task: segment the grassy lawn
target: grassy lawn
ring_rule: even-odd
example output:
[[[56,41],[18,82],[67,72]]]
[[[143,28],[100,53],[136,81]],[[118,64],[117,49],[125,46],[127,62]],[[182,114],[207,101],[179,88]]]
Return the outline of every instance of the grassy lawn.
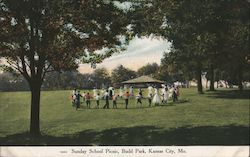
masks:
[[[96,104],[93,100],[91,105],[92,109],[83,108],[77,111],[73,108],[69,99],[70,91],[46,91],[42,92],[41,101],[41,128],[42,136],[38,138],[32,138],[28,136],[30,109],[30,92],[0,92],[0,145],[249,145],[249,90],[241,93],[235,90],[220,90],[213,92],[207,92],[202,95],[198,95],[195,88],[189,89],[181,89],[181,94],[180,101],[176,103],[169,101],[168,104],[149,108],[147,100],[143,100],[143,104],[142,108],[135,108],[135,99],[130,100],[128,110],[124,109],[124,100],[118,100],[118,109],[112,109],[112,104],[110,100],[110,109],[95,109]],[[101,101],[100,107],[104,105],[104,101]]]

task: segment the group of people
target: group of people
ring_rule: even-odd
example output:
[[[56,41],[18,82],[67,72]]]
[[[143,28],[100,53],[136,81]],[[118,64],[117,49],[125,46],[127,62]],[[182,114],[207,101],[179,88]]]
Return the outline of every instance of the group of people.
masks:
[[[87,106],[87,108],[90,108],[91,104],[91,100],[95,99],[96,103],[96,108],[100,108],[100,99],[105,100],[105,105],[102,107],[105,109],[109,109],[109,101],[112,100],[113,108],[116,109],[117,107],[117,100],[120,99],[124,99],[125,103],[125,107],[127,110],[129,103],[129,99],[135,97],[136,99],[136,106],[142,107],[142,99],[144,98],[148,99],[148,104],[149,106],[154,105],[166,104],[167,103],[169,98],[172,98],[174,102],[178,100],[178,96],[180,95],[179,87],[177,86],[173,86],[170,88],[165,85],[162,85],[162,88],[160,93],[158,89],[158,88],[150,86],[148,88],[148,96],[146,97],[143,96],[143,92],[141,88],[138,89],[138,94],[134,96],[134,90],[133,86],[130,86],[128,90],[126,86],[123,89],[122,86],[119,90],[119,94],[116,94],[114,88],[110,86],[107,90],[103,89],[99,91],[97,89],[93,89],[93,96],[88,92],[84,92],[82,93],[78,90],[74,89],[71,95],[72,104],[76,109],[76,110],[80,108],[81,100],[82,97],[83,101],[84,102],[85,102]]]
[[[165,104],[166,104],[170,98],[172,98],[174,103],[175,102],[178,101],[178,96],[179,98],[180,92],[179,87],[174,85],[170,87],[166,86],[167,85],[162,85],[162,88],[160,93],[158,90],[159,89],[151,86],[148,87],[148,95],[149,105],[151,106],[152,102],[154,105]]]

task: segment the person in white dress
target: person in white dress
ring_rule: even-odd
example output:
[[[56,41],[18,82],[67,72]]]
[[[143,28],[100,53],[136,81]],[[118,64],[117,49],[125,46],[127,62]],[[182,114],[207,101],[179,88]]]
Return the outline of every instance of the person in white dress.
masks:
[[[75,88],[71,93],[71,97],[72,105],[74,106],[76,96],[75,96],[77,93]]]
[[[120,87],[119,91],[119,95],[121,98],[124,94],[123,88],[121,87]]]
[[[158,89],[157,88],[153,89],[155,90],[154,96],[152,102],[154,105],[159,105],[161,102],[160,95],[159,97]]]
[[[169,98],[172,98],[174,90],[174,86],[172,86],[171,88],[170,86],[169,93]]]
[[[111,92],[112,90],[112,97],[115,96],[115,90],[113,86]]]
[[[160,95],[162,96],[162,102],[164,98],[163,99],[165,88],[167,87],[163,84],[160,86],[162,86]]]
[[[150,86],[148,88],[148,95],[153,95],[153,88],[154,87]]]
[[[129,92],[130,96],[134,96],[133,86],[130,86]]]
[[[125,94],[128,90],[127,85],[124,85],[124,92]]]
[[[102,88],[100,96],[103,98],[104,98],[104,96],[105,92],[106,92],[104,88]]]
[[[93,90],[93,97],[96,97],[97,95],[97,91],[95,87]]]
[[[169,96],[168,92],[168,88],[166,87],[165,86],[163,93],[162,94],[163,98],[162,103],[167,103],[168,97]]]

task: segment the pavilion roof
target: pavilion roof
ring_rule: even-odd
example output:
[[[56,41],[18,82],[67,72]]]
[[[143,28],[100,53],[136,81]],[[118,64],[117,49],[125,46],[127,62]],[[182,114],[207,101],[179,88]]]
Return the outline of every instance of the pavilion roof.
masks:
[[[133,79],[122,82],[124,84],[132,84],[147,83],[159,83],[163,84],[164,82],[165,81],[158,80],[148,76],[143,75],[143,76],[138,77]]]

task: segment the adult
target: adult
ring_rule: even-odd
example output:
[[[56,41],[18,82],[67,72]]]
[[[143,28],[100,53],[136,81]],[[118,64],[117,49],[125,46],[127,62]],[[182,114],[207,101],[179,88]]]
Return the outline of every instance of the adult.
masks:
[[[133,86],[130,86],[129,93],[129,94],[132,98],[134,95]]]
[[[162,98],[162,103],[167,103],[168,97],[168,89],[169,88],[165,87],[163,93],[162,94],[163,100]]]
[[[143,96],[142,97],[142,92],[141,87],[138,92],[138,94],[136,98],[137,100],[136,105],[137,107],[139,103],[141,105],[139,107],[143,106],[142,105],[142,104],[141,100]]]
[[[180,96],[180,89],[178,85],[176,88],[177,99],[178,101],[178,97]]]
[[[174,89],[174,85],[170,87],[169,92],[169,98],[173,98]]]
[[[148,94],[154,95],[153,94],[153,88],[154,87],[150,86],[148,88]]]
[[[177,88],[174,88],[173,93],[173,102],[176,102],[178,100],[177,95]]]
[[[123,89],[124,88],[120,87],[119,92],[119,96],[122,97],[124,93]]]
[[[124,85],[124,93],[125,91],[124,95],[128,90],[127,85]]]
[[[148,93],[148,98],[149,108],[151,106],[152,102],[153,94],[152,93]]]
[[[110,100],[111,98],[112,100],[113,94],[113,87],[109,87],[108,90]]]
[[[97,89],[95,87],[93,90],[93,97],[96,97],[97,95]]]
[[[104,98],[105,92],[106,92],[104,88],[102,88],[101,93],[101,97]]]
[[[76,110],[79,108],[80,108],[80,97],[82,97],[82,94],[81,96],[80,91],[79,91],[75,94],[75,98]]]
[[[112,90],[112,96],[116,95],[115,94],[115,90],[113,86],[111,92]]]
[[[167,86],[163,84],[160,86],[162,86],[160,95],[163,95],[166,87]]]
[[[154,105],[159,105],[161,101],[158,91],[158,89],[156,88],[154,88],[155,91],[154,96],[152,102]]]
[[[105,95],[104,93],[105,104],[103,108],[105,109],[105,108],[109,109],[109,90],[106,90]]]
[[[85,90],[82,94],[83,102],[85,102],[86,91],[85,93]]]

